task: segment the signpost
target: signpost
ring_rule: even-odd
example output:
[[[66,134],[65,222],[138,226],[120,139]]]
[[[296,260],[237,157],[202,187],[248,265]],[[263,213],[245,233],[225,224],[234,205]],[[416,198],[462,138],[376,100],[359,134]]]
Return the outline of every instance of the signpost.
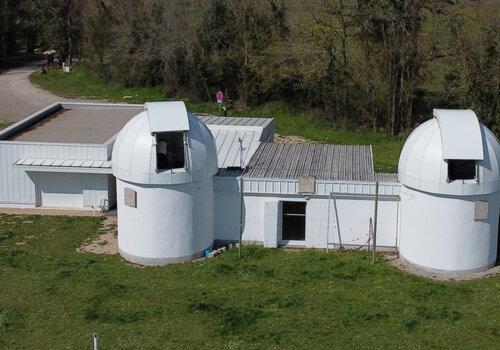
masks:
[[[216,97],[217,103],[222,103],[224,98],[224,96],[223,92],[219,90],[218,92],[217,90]]]
[[[221,111],[221,106],[223,102],[224,98],[224,96],[223,92],[219,90],[220,91],[217,91],[215,96],[218,104],[219,114]]]

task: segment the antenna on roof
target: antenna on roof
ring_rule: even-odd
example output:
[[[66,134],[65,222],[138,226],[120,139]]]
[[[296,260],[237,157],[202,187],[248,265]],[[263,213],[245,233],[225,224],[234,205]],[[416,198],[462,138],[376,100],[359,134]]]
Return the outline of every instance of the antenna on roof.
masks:
[[[240,138],[239,136],[238,141],[240,144],[239,150],[240,156],[240,167],[243,168],[244,168],[243,150],[243,148],[242,143],[243,141],[241,137]]]

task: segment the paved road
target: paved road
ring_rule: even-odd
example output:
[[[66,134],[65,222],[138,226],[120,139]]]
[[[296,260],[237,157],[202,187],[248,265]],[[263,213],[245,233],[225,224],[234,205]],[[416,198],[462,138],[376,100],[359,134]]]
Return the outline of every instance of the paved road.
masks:
[[[0,121],[15,122],[31,114],[52,103],[60,101],[69,101],[69,100],[55,95],[49,92],[43,90],[32,85],[27,77],[37,68],[37,64],[34,63],[23,67],[12,69],[0,74]]]

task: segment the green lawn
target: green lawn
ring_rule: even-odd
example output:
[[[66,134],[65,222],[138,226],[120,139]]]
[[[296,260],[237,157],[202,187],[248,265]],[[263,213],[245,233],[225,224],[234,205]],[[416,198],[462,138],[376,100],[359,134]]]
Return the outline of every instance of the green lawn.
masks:
[[[229,111],[229,116],[240,116],[271,117],[275,119],[277,132],[284,135],[296,135],[305,137],[312,140],[324,143],[349,144],[369,144],[373,145],[375,167],[376,172],[397,172],[397,165],[401,149],[404,141],[404,137],[395,137],[385,134],[374,132],[356,132],[334,128],[326,122],[320,121],[301,111],[282,102],[272,102],[258,107],[246,108],[236,108]],[[142,103],[149,101],[156,101],[168,99],[161,87],[149,88],[127,88],[120,85],[103,80],[81,67],[77,66],[70,74],[64,73],[60,70],[50,70],[46,73],[36,72],[31,75],[30,79],[34,83],[61,96],[72,98],[102,99],[117,102]],[[189,111],[219,114],[217,103],[200,103],[187,101]]]
[[[0,130],[1,130],[9,126],[11,124],[9,123],[4,121],[0,121]]]
[[[235,250],[209,260],[158,268],[141,268],[129,265],[118,257],[79,253],[75,250],[83,241],[97,235],[101,219],[94,217],[80,218],[0,215],[0,349],[88,349],[91,345],[91,333],[98,332],[103,349],[291,349],[494,349],[500,342],[500,275],[481,280],[456,283],[435,282],[407,274],[392,267],[381,259],[373,266],[368,255],[359,252],[289,251],[281,249],[244,248],[244,259],[240,261]]]

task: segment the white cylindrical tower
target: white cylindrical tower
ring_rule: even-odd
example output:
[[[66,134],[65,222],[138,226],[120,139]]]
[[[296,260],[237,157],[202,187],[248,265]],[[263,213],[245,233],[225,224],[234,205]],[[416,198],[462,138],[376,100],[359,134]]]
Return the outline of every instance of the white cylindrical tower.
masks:
[[[183,102],[146,103],[145,110],[128,122],[120,133],[114,145],[112,159],[113,173],[117,179],[118,245],[120,253],[126,260],[143,265],[159,265],[190,260],[202,256],[205,249],[211,247],[214,241],[213,222],[213,176],[217,171],[217,157],[214,139],[205,124],[197,117],[187,112]]]
[[[404,260],[427,269],[452,273],[467,273],[486,269],[494,265],[497,255],[500,191],[500,173],[499,169],[500,147],[497,138],[485,126],[480,124],[474,112],[470,110],[434,110],[434,118],[420,125],[407,139],[400,157],[398,170],[401,186],[401,210],[399,246],[400,254]]]

